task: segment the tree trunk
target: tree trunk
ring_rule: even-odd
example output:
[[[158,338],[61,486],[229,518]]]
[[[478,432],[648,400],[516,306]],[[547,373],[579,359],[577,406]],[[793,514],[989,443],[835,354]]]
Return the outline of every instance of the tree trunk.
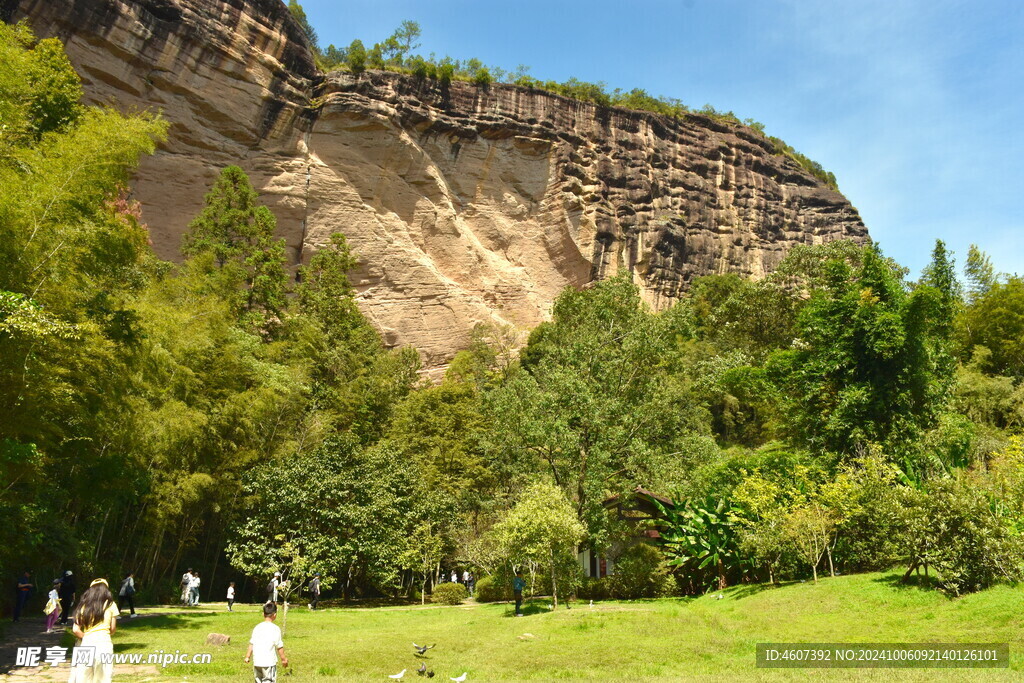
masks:
[[[827,554],[830,572],[830,576],[833,578],[835,577],[835,573],[833,563],[831,552],[831,548],[827,548]]]
[[[817,583],[817,573],[816,568],[817,570],[817,565],[815,564],[816,565],[812,565],[812,567],[814,583]]]
[[[718,574],[718,586],[719,590],[723,590],[727,587],[727,583],[725,573],[724,564],[720,557],[716,563]]]
[[[556,566],[554,552],[553,548],[551,548],[551,558],[552,566],[551,571],[553,595],[553,610],[557,609],[558,603],[557,578],[556,575]]]

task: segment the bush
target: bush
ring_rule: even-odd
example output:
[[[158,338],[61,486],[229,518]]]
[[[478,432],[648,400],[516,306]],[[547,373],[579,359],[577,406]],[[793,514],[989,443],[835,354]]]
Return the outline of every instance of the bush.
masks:
[[[444,583],[435,587],[431,596],[431,601],[437,603],[448,605],[458,605],[468,598],[468,592],[465,586],[459,583]]]
[[[956,595],[985,589],[1000,581],[1015,581],[1021,578],[1020,568],[1024,559],[1024,549],[1015,529],[1018,518],[997,501],[993,501],[977,482],[956,480],[951,478],[929,483],[924,491],[912,491],[903,512],[904,544],[910,563],[905,579],[920,565],[929,566],[936,572],[939,587],[949,593]]]
[[[674,593],[673,586],[666,560],[659,549],[647,543],[638,543],[623,553],[615,563],[615,572],[611,579],[611,591],[616,598],[626,599],[662,597],[664,592]]]
[[[479,602],[496,602],[511,599],[512,595],[509,586],[497,582],[494,576],[485,576],[478,580],[475,587],[474,597]]]
[[[581,585],[577,593],[577,597],[581,600],[603,600],[607,599],[611,596],[610,577],[599,578],[593,577],[583,577]]]
[[[473,83],[477,86],[486,89],[489,87],[492,81],[492,77],[489,71],[486,67],[481,67],[476,72],[473,78]]]

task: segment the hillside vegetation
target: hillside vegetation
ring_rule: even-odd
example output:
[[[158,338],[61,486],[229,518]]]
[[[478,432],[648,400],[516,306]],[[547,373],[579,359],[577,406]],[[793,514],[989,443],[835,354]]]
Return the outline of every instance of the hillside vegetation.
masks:
[[[183,566],[202,569],[204,592],[238,580],[240,597],[258,593],[275,570],[297,587],[318,571],[330,596],[419,598],[455,567],[506,586],[512,569],[524,571],[536,593],[631,596],[694,594],[743,583],[800,580],[901,566],[909,579],[921,572],[951,596],[1019,580],[1024,568],[1024,282],[994,271],[983,253],[970,251],[962,275],[940,241],[923,276],[914,281],[879,249],[842,242],[793,248],[774,274],[754,283],[729,274],[700,278],[677,304],[657,313],[644,304],[629,274],[559,295],[549,321],[532,330],[480,326],[437,384],[420,379],[416,349],[389,349],[360,312],[347,274],[357,261],[339,232],[290,278],[273,217],[238,166],[224,168],[190,227],[179,265],[153,255],[140,208],[126,190],[131,171],[165,134],[167,123],[156,115],[126,115],[80,104],[81,85],[57,40],[37,41],[25,25],[0,27],[0,246],[0,429],[0,565],[11,573],[27,565],[45,581],[71,566],[77,575],[118,577],[135,570],[141,601],[173,597]],[[605,501],[641,487],[670,498],[658,530],[663,541],[627,550],[615,580],[583,582],[575,550],[619,551],[643,531],[607,513]]]

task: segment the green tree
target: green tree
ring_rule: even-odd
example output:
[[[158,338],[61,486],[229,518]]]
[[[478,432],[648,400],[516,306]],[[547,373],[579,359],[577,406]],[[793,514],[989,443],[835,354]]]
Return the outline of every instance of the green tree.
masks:
[[[365,71],[367,66],[367,52],[363,44],[359,39],[354,39],[346,51],[346,62],[351,72],[357,77]]]
[[[253,327],[269,334],[279,327],[286,303],[288,277],[285,270],[286,258],[283,240],[273,237],[277,222],[268,208],[258,205],[258,196],[244,171],[235,165],[224,168],[205,200],[205,207],[191,223],[184,240],[183,253],[192,260],[210,256],[218,268],[226,291],[236,290],[239,314]]]
[[[291,14],[301,28],[307,38],[312,49],[316,56],[320,53],[319,39],[317,33],[309,21],[305,11],[301,5],[297,0],[289,0],[288,4],[288,8]]]
[[[981,369],[990,374],[1010,376],[1019,379],[1024,377],[1024,279],[1012,275],[1001,282],[993,282],[984,289],[979,289],[958,320],[957,335],[962,357],[969,359],[977,347],[984,347],[988,352],[984,354]]]
[[[550,574],[552,583],[553,605],[557,609],[560,580],[571,588],[574,571],[578,571],[577,550],[585,535],[585,528],[577,519],[572,507],[560,489],[549,484],[537,483],[526,489],[516,504],[493,529],[505,557],[514,565],[533,564],[546,568]]]
[[[108,518],[101,505],[119,499],[118,487],[129,486],[135,472],[126,445],[125,405],[120,402],[131,376],[124,360],[138,347],[138,324],[129,302],[143,284],[147,249],[145,228],[119,198],[141,156],[153,152],[167,125],[155,115],[124,116],[112,110],[80,105],[81,85],[58,40],[37,41],[27,26],[0,24],[0,263],[0,399],[4,414],[0,425],[0,511],[9,522],[0,538],[0,566],[11,567],[11,560],[50,562],[73,557],[92,544]]]
[[[686,467],[688,437],[707,432],[704,412],[689,397],[685,387],[669,370],[672,365],[674,332],[679,323],[680,310],[654,316],[643,308],[636,286],[625,277],[616,277],[585,291],[565,290],[553,306],[552,321],[535,328],[520,355],[520,366],[500,387],[484,395],[485,415],[493,426],[483,437],[484,447],[495,468],[509,480],[516,466],[547,473],[555,484],[563,488],[597,543],[602,545],[608,519],[600,503],[609,492],[631,491],[638,485],[666,490],[678,483]]]
[[[820,286],[815,286],[798,317],[799,336],[793,350],[777,351],[770,357],[768,366],[785,400],[786,423],[792,436],[811,447],[850,454],[866,443],[882,443],[888,453],[904,453],[934,422],[949,396],[954,371],[946,350],[951,322],[950,293],[924,283],[908,293],[900,276],[874,246],[863,251],[861,266],[855,272],[846,259],[832,259],[826,263]]]

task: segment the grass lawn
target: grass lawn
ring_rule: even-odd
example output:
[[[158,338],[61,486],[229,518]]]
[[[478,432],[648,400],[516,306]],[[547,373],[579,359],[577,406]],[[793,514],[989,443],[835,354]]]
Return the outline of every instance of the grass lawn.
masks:
[[[1024,588],[1000,587],[954,600],[930,589],[899,586],[897,573],[874,573],[768,588],[757,586],[728,589],[720,601],[712,595],[691,599],[573,604],[571,610],[546,611],[547,600],[534,600],[526,617],[514,618],[505,604],[358,609],[330,609],[311,614],[304,605],[290,610],[284,640],[293,673],[278,680],[388,680],[385,676],[407,669],[406,680],[421,680],[414,671],[423,660],[442,683],[467,671],[467,681],[576,678],[594,680],[666,680],[691,677],[722,680],[838,679],[879,680],[1019,680],[1024,667]],[[969,670],[813,669],[768,670],[755,668],[755,644],[759,642],[888,642],[899,643],[1010,642],[1012,669]],[[251,667],[242,662],[251,629],[260,618],[258,605],[236,605],[236,613],[168,615],[121,621],[114,640],[118,652],[214,652],[212,665],[168,666],[166,680],[251,681]],[[211,631],[231,635],[231,644],[218,649],[204,645]],[[415,657],[411,642],[438,645],[422,660]]]

